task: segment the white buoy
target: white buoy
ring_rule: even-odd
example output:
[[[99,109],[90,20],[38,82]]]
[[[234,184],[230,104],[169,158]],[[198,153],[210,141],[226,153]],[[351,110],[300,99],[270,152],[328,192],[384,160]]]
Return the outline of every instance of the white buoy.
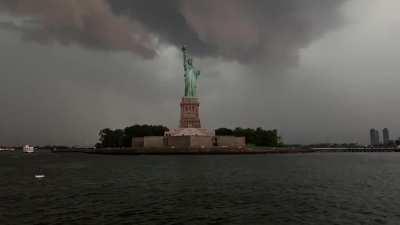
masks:
[[[37,174],[36,176],[35,174],[35,178],[40,179],[45,178],[45,175],[41,174]]]

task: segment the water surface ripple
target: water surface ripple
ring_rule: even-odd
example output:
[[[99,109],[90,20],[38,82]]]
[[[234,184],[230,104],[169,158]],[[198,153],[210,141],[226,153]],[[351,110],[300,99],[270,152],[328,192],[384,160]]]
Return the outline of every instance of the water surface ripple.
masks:
[[[400,224],[400,153],[341,153],[274,155],[257,155],[163,156],[113,156],[72,153],[55,154],[48,152],[30,154],[14,153],[0,153],[0,225],[29,224],[69,225],[78,224],[92,225],[111,224],[159,225],[174,224],[190,225],[219,224],[236,225],[251,224],[284,225],[383,224]],[[35,174],[45,174],[46,178],[41,180],[33,178]]]

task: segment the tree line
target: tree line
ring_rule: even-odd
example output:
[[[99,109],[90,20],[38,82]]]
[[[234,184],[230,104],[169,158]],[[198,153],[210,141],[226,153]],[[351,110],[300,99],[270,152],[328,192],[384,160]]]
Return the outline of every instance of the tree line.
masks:
[[[133,137],[157,136],[163,136],[165,132],[169,130],[167,127],[160,125],[134,125],[121,129],[117,129],[113,130],[109,128],[102,129],[99,133],[99,143],[96,144],[96,147],[132,147],[132,141]]]
[[[132,140],[134,137],[157,136],[163,136],[165,132],[169,130],[167,127],[160,125],[135,125],[120,129],[114,129],[107,128],[100,130],[99,135],[99,142],[95,146],[99,148],[104,147],[132,147]],[[239,127],[234,129],[224,128],[220,128],[215,130],[215,134],[218,136],[229,136],[246,137],[246,144],[258,146],[277,147],[282,145],[282,142],[277,130],[265,130],[262,128],[253,129],[249,128],[243,128]]]
[[[246,139],[246,144],[251,145],[269,147],[278,147],[283,145],[281,137],[278,135],[278,131],[274,129],[275,130],[264,130],[264,129],[260,127],[255,129],[238,127],[234,129],[222,128],[220,128],[215,130],[215,134],[218,136],[230,136],[243,137],[243,135]]]

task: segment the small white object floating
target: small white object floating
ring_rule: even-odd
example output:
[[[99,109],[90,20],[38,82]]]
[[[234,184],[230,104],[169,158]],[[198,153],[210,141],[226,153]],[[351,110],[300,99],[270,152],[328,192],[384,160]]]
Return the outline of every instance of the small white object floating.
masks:
[[[45,175],[41,174],[37,174],[36,176],[35,174],[35,178],[40,179],[45,178]]]

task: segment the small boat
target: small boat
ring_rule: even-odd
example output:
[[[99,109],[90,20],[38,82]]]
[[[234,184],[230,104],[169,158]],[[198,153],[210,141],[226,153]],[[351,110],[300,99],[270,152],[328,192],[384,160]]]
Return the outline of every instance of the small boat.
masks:
[[[40,179],[45,178],[45,175],[43,174],[37,174],[36,173],[35,178]]]
[[[3,151],[13,151],[16,149],[12,148],[0,148],[0,152]]]
[[[34,151],[34,147],[33,146],[25,145],[23,148],[23,152],[26,153],[33,153]]]

